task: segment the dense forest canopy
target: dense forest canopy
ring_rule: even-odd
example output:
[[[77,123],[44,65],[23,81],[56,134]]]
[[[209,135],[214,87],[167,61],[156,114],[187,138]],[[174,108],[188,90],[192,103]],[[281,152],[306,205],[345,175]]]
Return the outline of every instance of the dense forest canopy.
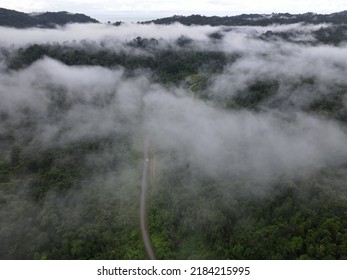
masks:
[[[107,24],[71,24],[54,29],[31,28],[23,29],[0,27],[0,259],[146,259],[147,255],[141,237],[139,222],[139,204],[145,139],[150,139],[149,229],[156,256],[160,259],[347,259],[347,67],[346,28],[343,13],[337,13],[342,22],[322,21],[265,26],[190,26],[177,23],[168,25],[146,24],[122,24],[118,26]]]
[[[205,16],[196,14],[188,16],[181,16],[177,15],[170,17],[162,18],[150,21],[142,22],[144,23],[167,24],[171,24],[177,22],[186,25],[204,25],[219,26],[223,25],[228,26],[266,26],[278,24],[292,24],[296,23],[315,24],[327,23],[338,24],[347,24],[347,11],[343,11],[338,13],[326,14],[318,14],[309,12],[304,14],[277,13],[267,14],[245,14],[234,16],[226,16],[222,17],[218,16]]]

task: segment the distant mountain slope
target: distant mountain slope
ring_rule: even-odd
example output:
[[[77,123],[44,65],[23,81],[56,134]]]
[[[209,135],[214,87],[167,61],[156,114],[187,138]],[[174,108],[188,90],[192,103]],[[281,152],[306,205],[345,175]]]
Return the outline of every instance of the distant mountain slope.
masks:
[[[244,14],[236,16],[227,16],[223,17],[215,16],[203,16],[199,15],[183,16],[175,16],[148,21],[142,23],[170,24],[176,22],[186,25],[206,25],[219,26],[217,25],[236,26],[248,25],[257,26],[265,26],[273,24],[289,24],[302,22],[315,24],[324,23],[343,24],[347,24],[347,10],[342,12],[334,13],[325,15],[312,13],[298,14],[281,13],[265,14]]]
[[[56,25],[63,25],[69,23],[98,23],[98,21],[90,17],[83,14],[72,14],[64,11],[62,12],[48,12],[37,14],[29,14],[8,9],[0,8],[0,26],[6,26],[20,28],[25,28],[38,26],[41,27],[52,28]]]
[[[20,28],[27,27],[31,27],[37,25],[37,20],[33,17],[25,13],[19,12],[12,10],[11,10],[0,8],[0,25],[3,26],[8,26]]]

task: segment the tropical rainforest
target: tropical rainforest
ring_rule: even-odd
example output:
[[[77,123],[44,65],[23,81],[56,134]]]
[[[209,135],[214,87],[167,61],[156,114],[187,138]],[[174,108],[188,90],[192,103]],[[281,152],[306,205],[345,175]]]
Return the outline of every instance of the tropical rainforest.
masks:
[[[137,24],[100,24],[89,18],[63,25],[46,16],[44,26],[8,24],[0,29],[0,259],[148,259],[142,238],[140,226],[140,199],[143,164],[149,163],[147,221],[156,259],[347,259],[347,32],[345,12],[325,16],[306,14],[294,19],[288,14],[267,16],[245,15],[230,18],[178,17]],[[147,142],[149,153],[145,156]]]

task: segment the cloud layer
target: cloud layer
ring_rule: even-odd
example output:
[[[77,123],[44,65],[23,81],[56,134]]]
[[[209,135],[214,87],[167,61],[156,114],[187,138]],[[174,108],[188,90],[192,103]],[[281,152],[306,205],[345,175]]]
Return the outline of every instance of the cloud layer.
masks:
[[[213,100],[232,98],[247,88],[249,84],[261,80],[277,81],[278,85],[277,94],[266,103],[276,102],[281,105],[273,110],[265,104],[264,111],[256,113],[244,110],[234,112],[224,111],[210,104],[187,97],[186,90],[179,88],[166,88],[152,82],[149,76],[144,71],[132,78],[126,77],[122,68],[112,70],[100,67],[74,66],[69,67],[49,58],[44,58],[23,70],[1,74],[1,111],[10,117],[1,127],[18,126],[30,113],[37,123],[32,141],[39,144],[67,141],[75,141],[85,138],[126,132],[133,133],[140,130],[152,134],[159,147],[187,151],[187,160],[197,164],[211,174],[221,170],[226,173],[244,174],[248,172],[276,174],[282,170],[292,172],[306,167],[311,168],[344,161],[346,154],[345,135],[340,124],[305,114],[303,109],[315,100],[329,94],[335,88],[346,86],[347,64],[344,59],[347,54],[347,49],[343,44],[339,47],[299,44],[278,39],[264,40],[260,37],[268,30],[275,32],[297,32],[292,36],[302,36],[322,27],[294,25],[250,28],[246,27],[233,28],[215,27],[189,27],[177,24],[172,26],[138,25],[129,24],[118,27],[91,24],[85,25],[75,24],[55,30],[32,29],[20,30],[5,28],[0,29],[2,48],[6,49],[12,44],[18,47],[33,43],[44,44],[71,44],[84,48],[85,44],[82,40],[87,40],[101,47],[106,45],[115,51],[120,46],[131,53],[131,47],[124,44],[139,36],[146,38],[153,37],[162,41],[160,48],[178,48],[174,41],[183,36],[191,38],[195,44],[189,45],[196,50],[207,50],[214,46],[221,52],[238,55],[236,62],[226,66],[224,72],[210,78],[207,93]],[[208,35],[219,31],[224,36],[221,41],[215,42]],[[56,106],[55,102],[64,102],[64,113],[51,111]],[[313,84],[300,84],[304,78],[313,79]]]
[[[323,26],[299,25],[260,27],[188,27],[177,24],[169,26],[141,25],[81,25],[77,24],[54,30],[0,28],[0,167],[6,171],[1,173],[0,206],[0,236],[1,258],[22,258],[45,257],[58,258],[70,257],[97,258],[96,252],[110,258],[145,258],[138,228],[138,206],[145,146],[150,141],[151,180],[160,180],[165,191],[157,190],[159,194],[169,193],[173,200],[181,201],[182,195],[189,202],[198,197],[192,205],[174,207],[172,222],[184,216],[179,222],[192,231],[202,225],[207,227],[214,223],[224,227],[227,217],[219,214],[219,204],[238,208],[237,195],[264,194],[270,197],[282,178],[298,179],[328,169],[344,171],[347,161],[346,99],[347,87],[347,46],[344,42],[335,46],[318,43],[312,32]],[[127,69],[116,64],[106,67],[87,65],[68,65],[46,56],[39,56],[22,67],[9,67],[19,53],[24,51],[33,44],[49,44],[65,55],[74,55],[75,50],[84,50],[84,55],[92,57],[98,52],[103,56],[109,53],[124,55],[128,59],[142,56],[156,59],[162,53],[167,53],[165,64],[174,55],[182,60],[178,68],[187,66],[182,79],[175,83],[159,83],[155,76],[160,69],[144,67]],[[211,52],[223,55],[219,71],[212,71],[213,63],[190,69],[189,58],[197,53],[199,60]],[[155,38],[159,42],[149,47],[141,47],[128,44],[138,37]],[[328,177],[325,182],[326,188],[344,188],[343,179]],[[204,193],[211,189],[199,183],[207,178],[217,193],[212,200]],[[96,241],[102,245],[90,253],[87,245]],[[184,37],[186,44],[179,45],[177,40]],[[286,39],[280,36],[283,32],[290,35]],[[105,246],[110,250],[104,254]],[[180,178],[182,172],[187,178]]]

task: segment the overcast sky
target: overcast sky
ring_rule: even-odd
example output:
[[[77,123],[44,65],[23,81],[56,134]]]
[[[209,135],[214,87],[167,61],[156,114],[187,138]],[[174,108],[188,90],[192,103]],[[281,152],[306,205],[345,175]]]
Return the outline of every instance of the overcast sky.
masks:
[[[347,0],[333,0],[329,1],[325,0],[266,0],[165,0],[167,1],[158,0],[61,0],[1,0],[0,7],[26,12],[53,11],[64,11],[84,13],[101,21],[132,20],[152,19],[165,16],[198,14],[209,15],[232,15],[244,13],[262,13],[281,12],[302,13],[310,11],[320,13],[328,13],[347,10]]]

